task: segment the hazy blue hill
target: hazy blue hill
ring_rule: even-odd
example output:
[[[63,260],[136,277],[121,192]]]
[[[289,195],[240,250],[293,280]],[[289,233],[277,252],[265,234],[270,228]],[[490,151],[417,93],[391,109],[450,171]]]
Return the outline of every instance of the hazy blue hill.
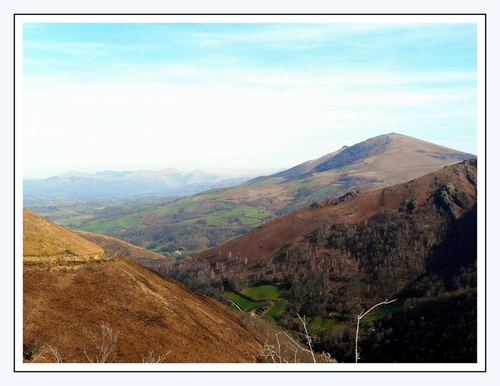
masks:
[[[115,171],[109,170],[98,172],[94,174],[82,173],[73,171],[45,179],[23,179],[23,185],[25,205],[33,205],[56,199],[60,200],[75,201],[79,200],[88,201],[104,200],[109,201],[145,196],[159,195],[166,196],[180,196],[194,194],[208,189],[233,186],[245,181],[249,178],[232,178],[217,174],[207,173],[199,169],[192,172],[185,172],[174,169],[165,169],[158,171]]]

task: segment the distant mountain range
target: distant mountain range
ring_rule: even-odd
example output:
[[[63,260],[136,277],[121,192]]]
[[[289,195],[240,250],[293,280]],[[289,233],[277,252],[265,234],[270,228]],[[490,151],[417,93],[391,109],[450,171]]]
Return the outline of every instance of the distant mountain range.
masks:
[[[73,171],[45,179],[23,179],[23,186],[24,205],[34,205],[53,200],[74,201],[102,201],[109,202],[143,196],[181,196],[193,194],[207,189],[232,186],[247,181],[247,177],[232,178],[219,174],[207,173],[200,169],[189,172],[169,168],[157,171],[146,170],[134,171],[104,171],[93,174]]]
[[[444,167],[476,156],[400,134],[390,133],[371,138],[351,146],[344,146],[338,150],[271,175],[258,177],[238,184],[239,179],[228,180],[198,171],[187,173],[172,169],[160,171],[115,172],[111,171],[89,174],[74,172],[43,180],[24,181],[24,206],[58,224],[81,230],[105,234],[160,253],[183,250],[184,255],[214,246],[263,224],[274,217],[282,215],[323,200],[336,198],[355,190],[378,189],[411,180]],[[126,208],[103,208],[79,207],[76,211],[62,204],[72,198],[106,206],[124,198],[137,198]],[[187,190],[203,191],[172,200],[172,196]],[[152,205],[143,199],[152,194],[157,194]],[[208,186],[212,187],[224,184],[232,185],[215,189],[202,190]]]
[[[148,196],[174,197],[187,196],[215,188],[228,188],[219,197],[239,203],[245,196],[247,201],[253,201],[254,205],[270,208],[279,214],[285,213],[318,200],[338,196],[354,189],[371,189],[386,186],[414,178],[444,166],[472,158],[476,156],[396,133],[391,133],[372,138],[351,146],[343,146],[341,149],[274,174],[255,178],[247,177],[230,178],[221,174],[207,173],[200,169],[188,172],[170,168],[157,171],[146,170],[132,171],[103,171],[92,174],[73,171],[45,179],[23,179],[23,195],[25,208],[42,204],[78,201],[103,203]]]

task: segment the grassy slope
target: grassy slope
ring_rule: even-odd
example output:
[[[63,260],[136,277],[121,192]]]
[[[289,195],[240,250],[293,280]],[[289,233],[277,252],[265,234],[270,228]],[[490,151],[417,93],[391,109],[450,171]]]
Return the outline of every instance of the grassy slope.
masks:
[[[100,345],[102,337],[100,323],[108,323],[119,337],[114,352],[114,362],[141,362],[151,351],[156,357],[169,353],[166,362],[253,362],[258,355],[260,344],[240,326],[239,318],[218,302],[196,293],[175,281],[148,269],[122,256],[107,257],[103,249],[67,230],[25,211],[24,222],[23,309],[23,345],[27,353],[38,342],[38,351],[44,343],[56,347],[65,362],[89,363],[84,351],[91,357],[97,355],[95,347]],[[97,251],[102,254],[94,259],[82,258]],[[49,354],[37,360],[42,362],[54,360]],[[68,255],[65,250],[71,250],[72,254]]]

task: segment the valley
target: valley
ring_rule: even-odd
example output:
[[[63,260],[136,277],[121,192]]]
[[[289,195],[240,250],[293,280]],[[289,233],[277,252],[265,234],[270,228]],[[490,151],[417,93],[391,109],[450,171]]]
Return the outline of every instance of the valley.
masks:
[[[404,360],[417,363],[439,362],[472,363],[477,360],[477,162],[475,156],[444,148],[412,138],[391,133],[337,151],[270,176],[262,176],[235,186],[211,189],[182,197],[152,197],[109,203],[84,203],[61,205],[37,205],[27,208],[62,229],[100,246],[106,256],[121,255],[110,260],[120,262],[134,260],[137,265],[203,296],[239,318],[239,325],[269,351],[267,343],[281,329],[302,345],[306,336],[314,337],[314,353],[345,363],[353,362],[358,341],[357,318],[360,313],[385,299],[394,299],[390,304],[376,309],[360,322],[359,347],[362,361],[374,363]],[[256,350],[252,357],[264,361],[277,358]],[[92,275],[99,275],[99,268],[95,268]]]
[[[169,254],[179,259],[194,253],[213,247],[258,227],[271,219],[323,200],[339,197],[351,191],[362,189],[376,189],[407,181],[446,166],[475,156],[399,134],[392,133],[378,136],[352,146],[347,146],[314,160],[310,160],[281,172],[267,176],[261,176],[233,186],[209,189],[191,195],[178,197],[159,195],[130,198],[119,202],[108,201],[97,203],[90,200],[73,205],[48,205],[41,198],[37,205],[33,201],[34,194],[30,195],[28,209],[60,225],[73,229],[99,233],[118,238],[156,253]]]
[[[280,311],[266,315],[285,328],[299,330],[301,325],[296,315],[306,315],[313,328],[322,338],[319,346],[340,361],[348,361],[352,356],[352,336],[355,320],[360,311],[386,298],[399,299],[387,309],[381,309],[362,322],[367,331],[386,317],[404,317],[417,314],[416,309],[426,310],[431,302],[442,302],[441,308],[446,309],[449,302],[459,301],[462,306],[475,308],[477,279],[476,274],[477,249],[476,166],[475,160],[469,160],[407,182],[378,190],[351,192],[339,198],[320,202],[269,221],[263,226],[216,247],[188,257],[174,264],[167,264],[155,268],[197,290],[223,302],[227,296],[246,310],[279,307]],[[475,319],[454,315],[452,311],[446,318],[457,318],[472,334],[463,335],[463,342],[454,335],[448,335],[442,345],[462,344],[468,361],[472,360]],[[283,290],[279,302],[272,295],[248,296],[248,290],[278,288]],[[435,318],[424,311],[426,320]],[[376,339],[391,339],[387,334]],[[446,351],[442,355],[452,355]]]

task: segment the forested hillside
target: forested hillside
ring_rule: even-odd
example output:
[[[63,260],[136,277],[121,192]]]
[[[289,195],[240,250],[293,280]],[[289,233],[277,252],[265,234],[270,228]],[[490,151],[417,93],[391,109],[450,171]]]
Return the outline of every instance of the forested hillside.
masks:
[[[405,183],[379,190],[354,192],[335,200],[326,201],[273,220],[262,227],[220,246],[185,259],[174,266],[159,269],[197,290],[224,301],[226,290],[239,292],[249,286],[267,284],[279,285],[287,291],[287,307],[274,318],[283,326],[289,328],[298,328],[296,314],[305,314],[311,319],[317,316],[337,322],[337,328],[322,331],[321,348],[340,361],[348,361],[353,358],[353,324],[361,310],[389,297],[399,300],[379,316],[406,320],[405,327],[396,328],[381,318],[364,328],[375,328],[376,334],[362,336],[361,347],[376,345],[380,361],[390,361],[395,355],[386,347],[393,339],[401,345],[412,342],[423,350],[438,342],[441,348],[428,357],[416,356],[411,361],[471,361],[475,356],[476,319],[469,317],[475,313],[477,279],[476,274],[477,249],[476,160],[468,160]],[[455,319],[467,333],[453,334],[455,328],[447,324]]]

